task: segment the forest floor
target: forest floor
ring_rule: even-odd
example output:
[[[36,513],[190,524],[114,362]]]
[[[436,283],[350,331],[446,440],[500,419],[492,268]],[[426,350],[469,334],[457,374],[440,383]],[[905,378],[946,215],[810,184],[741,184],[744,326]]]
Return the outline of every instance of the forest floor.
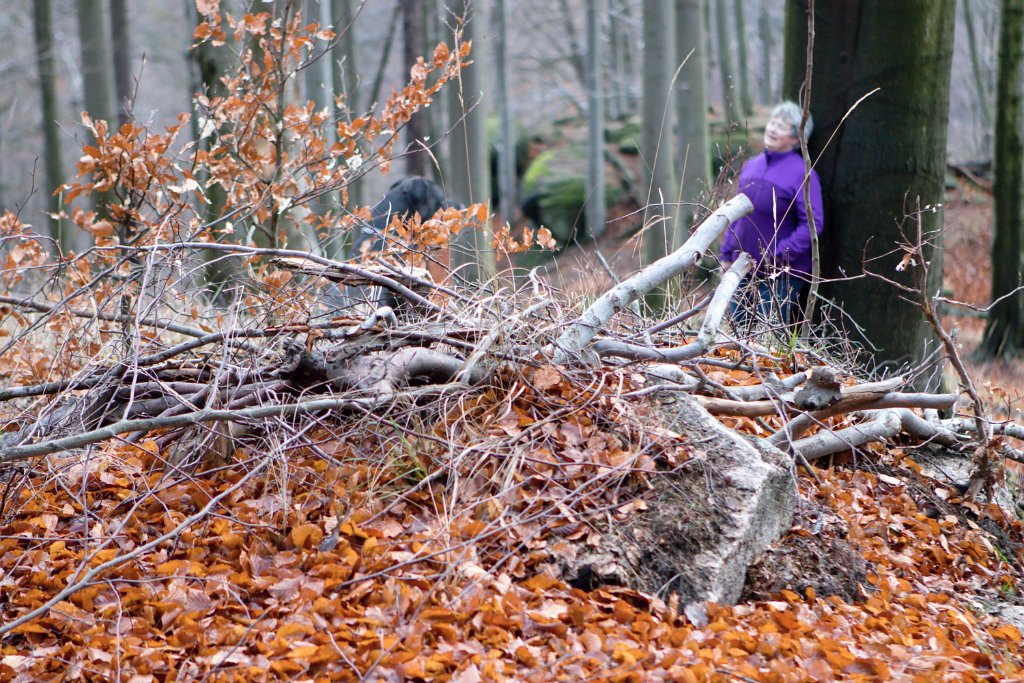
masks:
[[[813,479],[802,471],[796,481],[800,495],[792,528],[749,573],[742,605],[680,604],[671,597],[614,585],[587,590],[568,584],[558,569],[569,558],[597,547],[614,529],[629,530],[639,515],[658,516],[657,494],[687,462],[701,463],[702,446],[697,439],[654,427],[643,377],[630,368],[554,367],[540,362],[498,373],[485,388],[430,407],[421,404],[379,416],[337,414],[263,433],[262,440],[237,448],[232,463],[192,476],[173,476],[161,464],[166,455],[154,439],[111,442],[4,470],[0,557],[0,680],[111,680],[510,681],[639,681],[1022,680],[1021,631],[1005,619],[1024,613],[1024,527],[995,504],[963,502],[947,481],[924,477],[920,465],[930,454],[898,441],[821,461]],[[947,269],[956,262],[955,296],[983,302],[988,204],[968,196],[950,198]],[[564,255],[565,289],[604,288],[592,252]],[[706,375],[725,386],[758,382],[751,373],[708,364]],[[732,429],[761,437],[781,421],[723,418]],[[977,364],[987,382],[1018,382],[1015,368]],[[624,273],[635,252],[626,241],[606,255]]]

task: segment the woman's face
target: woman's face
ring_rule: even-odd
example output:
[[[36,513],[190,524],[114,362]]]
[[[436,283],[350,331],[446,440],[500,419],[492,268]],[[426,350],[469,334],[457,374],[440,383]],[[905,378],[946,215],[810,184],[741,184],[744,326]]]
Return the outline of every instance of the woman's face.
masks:
[[[798,140],[797,136],[793,134],[793,126],[786,120],[781,117],[773,117],[766,125],[764,136],[764,143],[766,150],[773,152],[787,152],[795,148],[798,144]]]

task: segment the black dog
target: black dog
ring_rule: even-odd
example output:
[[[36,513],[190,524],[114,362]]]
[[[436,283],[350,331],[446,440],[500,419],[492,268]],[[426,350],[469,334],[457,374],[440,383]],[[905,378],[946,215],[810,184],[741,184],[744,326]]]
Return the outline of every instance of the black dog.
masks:
[[[409,177],[397,181],[391,185],[385,195],[372,209],[370,221],[355,231],[350,252],[352,256],[360,256],[365,248],[371,252],[382,252],[386,245],[385,231],[396,214],[403,220],[418,214],[423,221],[432,217],[440,210],[446,208],[465,208],[462,204],[449,201],[440,185],[430,180],[420,177]],[[376,300],[377,307],[389,306],[397,310],[400,304],[392,293],[386,290],[379,293]],[[357,288],[356,292],[350,290],[350,295],[365,300],[369,294],[365,288]],[[370,241],[370,247],[364,247]]]
[[[385,245],[384,232],[396,214],[405,220],[418,213],[422,220],[430,219],[437,211],[446,208],[464,208],[461,204],[449,201],[441,187],[433,181],[420,177],[408,177],[393,183],[383,197],[372,209],[370,222],[357,230],[352,243],[352,255],[359,255],[366,241],[373,240],[371,251],[382,251]]]

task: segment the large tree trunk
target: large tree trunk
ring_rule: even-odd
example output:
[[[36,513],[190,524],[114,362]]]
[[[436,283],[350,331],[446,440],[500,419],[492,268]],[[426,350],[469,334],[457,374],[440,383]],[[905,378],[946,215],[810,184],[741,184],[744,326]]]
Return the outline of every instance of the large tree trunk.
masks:
[[[606,224],[604,116],[603,58],[601,24],[605,13],[604,0],[587,0],[587,14],[586,36],[587,44],[586,71],[588,102],[588,156],[587,191],[585,209],[587,228],[592,238],[596,239],[604,233]]]
[[[953,43],[954,0],[908,0],[899,4],[877,0],[854,0],[842,3],[816,3],[811,109],[816,123],[810,149],[821,178],[826,211],[823,237],[823,271],[827,277],[855,278],[867,269],[909,286],[915,284],[916,273],[895,270],[904,253],[896,247],[907,236],[913,240],[917,225],[912,215],[919,198],[925,235],[931,238],[922,255],[931,265],[930,293],[941,285],[941,250],[935,248],[941,227],[951,60]],[[824,290],[864,329],[864,336],[876,346],[876,362],[916,363],[935,348],[933,336],[918,307],[903,301],[892,286],[874,277],[836,281]],[[806,72],[807,0],[789,0],[787,7],[787,40],[784,95],[795,99]],[[880,90],[860,103],[845,122],[841,120],[856,102],[877,86]]]
[[[696,203],[700,201],[704,189],[711,179],[707,116],[707,56],[705,52],[706,43],[703,20],[705,0],[676,0],[677,40],[677,58],[680,63],[687,59],[678,76],[676,87],[676,108],[678,115],[677,163],[681,168],[681,214],[684,226],[689,225],[692,218],[700,211]],[[685,236],[685,229],[680,229],[680,236]],[[677,237],[676,244],[681,242]]]
[[[52,29],[49,0],[34,0],[33,8],[34,12],[33,18],[41,104],[42,129],[44,138],[44,162],[46,174],[46,184],[43,190],[48,198],[47,208],[51,214],[49,221],[51,236],[64,253],[73,248],[70,232],[63,228],[60,220],[52,217],[60,212],[60,194],[54,194],[55,190],[63,184],[64,178],[58,121],[59,115],[55,91]]]
[[[473,64],[461,71],[458,82],[447,85],[451,126],[448,181],[446,185],[453,199],[475,203],[485,203],[490,201],[490,177],[489,154],[486,126],[485,74],[484,35],[486,13],[481,1],[460,0],[450,5],[456,16],[464,17],[462,41],[472,41],[471,57]],[[495,272],[495,261],[490,226],[486,225],[475,231],[463,230],[451,242],[451,264],[459,269],[459,275],[469,280],[481,281],[486,279]]]
[[[1022,67],[1024,44],[1024,4],[1019,0],[1003,0],[999,48],[995,140],[994,233],[992,257],[992,300],[1004,298],[991,308],[985,332],[982,350],[989,356],[1007,356],[1019,354],[1024,348],[1024,293],[1009,294],[1020,286],[1024,261],[1024,148],[1024,109],[1022,105]]]
[[[643,32],[644,36],[642,126],[641,135],[642,159],[648,191],[644,245],[645,256],[648,263],[653,262],[667,254],[675,240],[674,221],[677,192],[674,177],[672,130],[673,126],[673,107],[668,106],[676,52],[674,48],[674,4],[658,0],[643,0]]]

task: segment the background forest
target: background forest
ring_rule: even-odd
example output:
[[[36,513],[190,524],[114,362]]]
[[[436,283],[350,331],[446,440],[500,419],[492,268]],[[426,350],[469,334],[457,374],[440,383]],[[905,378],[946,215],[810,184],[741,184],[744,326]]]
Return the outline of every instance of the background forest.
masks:
[[[36,0],[13,4],[0,23],[0,282],[0,678],[15,680],[612,680],[1011,680],[1024,675],[1024,512],[1022,399],[1024,334],[1024,4],[1019,0],[756,0],[181,0]],[[727,314],[755,265],[745,253],[724,267],[705,255],[753,205],[736,187],[740,166],[763,149],[765,119],[782,98],[801,103],[805,176],[820,174],[826,229],[814,244],[814,276],[805,319],[792,328],[767,314],[747,325]]]

